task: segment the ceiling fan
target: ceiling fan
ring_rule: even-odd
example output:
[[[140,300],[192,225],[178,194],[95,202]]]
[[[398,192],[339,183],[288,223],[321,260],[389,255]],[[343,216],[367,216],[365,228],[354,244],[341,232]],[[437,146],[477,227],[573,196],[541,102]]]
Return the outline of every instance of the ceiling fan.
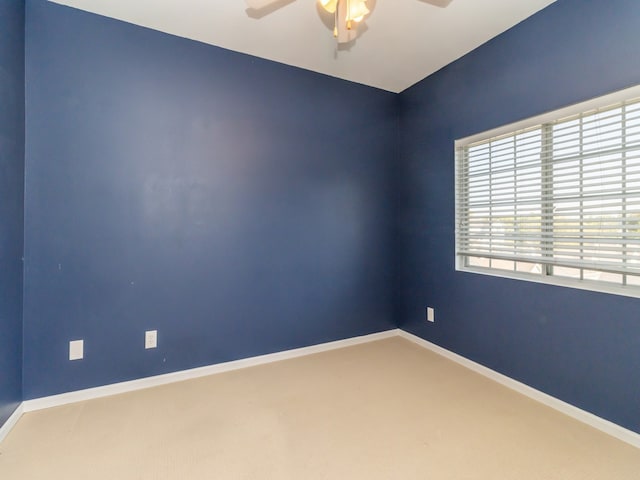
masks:
[[[371,12],[375,4],[375,0],[317,0],[317,3],[322,10],[328,14],[333,15],[333,34],[339,44],[345,44],[353,41],[358,37],[357,27]],[[244,0],[248,6],[247,14],[255,18],[260,18],[281,8],[295,1],[296,0]],[[446,8],[453,0],[417,0],[442,8]],[[370,1],[371,11],[367,6],[367,1]]]

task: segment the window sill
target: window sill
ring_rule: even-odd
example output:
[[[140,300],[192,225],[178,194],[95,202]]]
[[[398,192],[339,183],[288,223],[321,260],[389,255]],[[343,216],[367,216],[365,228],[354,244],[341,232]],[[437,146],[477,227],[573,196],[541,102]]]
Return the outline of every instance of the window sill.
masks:
[[[504,271],[480,267],[456,267],[456,271],[467,273],[486,275],[495,277],[539,283],[549,285],[571,288],[595,292],[611,294],[636,298],[640,298],[640,286],[626,286],[586,280],[580,280],[550,276],[536,275],[524,273]]]

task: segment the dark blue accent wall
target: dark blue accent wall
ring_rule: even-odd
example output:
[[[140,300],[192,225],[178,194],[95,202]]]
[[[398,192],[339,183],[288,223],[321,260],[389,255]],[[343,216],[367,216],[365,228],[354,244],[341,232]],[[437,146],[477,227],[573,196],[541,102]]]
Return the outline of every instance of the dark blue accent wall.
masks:
[[[27,106],[24,340],[25,344],[24,385],[26,399],[376,332],[393,327],[390,283],[392,255],[390,174],[397,157],[397,96],[386,92],[190,41],[38,0],[27,1]],[[68,341],[84,338],[85,360],[68,361]],[[158,329],[158,349],[143,350],[144,330]]]
[[[454,271],[454,140],[622,88],[640,83],[640,2],[633,0],[588,1],[580,0],[561,0],[401,94],[401,144],[403,188],[399,193],[402,212],[397,222],[401,261],[396,284],[400,327],[525,383],[640,433],[640,299],[577,290]],[[427,325],[423,318],[426,304],[436,308],[436,323]]]
[[[22,399],[22,329],[23,227],[24,204],[23,200],[24,180],[24,42],[25,6],[23,1],[9,0],[0,0],[0,427],[8,419]]]

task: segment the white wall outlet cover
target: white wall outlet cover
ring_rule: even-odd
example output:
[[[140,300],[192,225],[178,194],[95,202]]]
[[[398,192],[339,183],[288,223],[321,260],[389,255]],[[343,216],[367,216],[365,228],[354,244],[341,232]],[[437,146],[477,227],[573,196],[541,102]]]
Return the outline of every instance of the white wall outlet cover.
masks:
[[[157,330],[151,330],[145,332],[145,349],[149,349],[158,347],[157,346]]]
[[[75,340],[69,342],[69,360],[78,360],[83,358],[83,340]]]
[[[435,322],[435,315],[434,308],[430,307],[427,307],[427,320],[430,322]]]

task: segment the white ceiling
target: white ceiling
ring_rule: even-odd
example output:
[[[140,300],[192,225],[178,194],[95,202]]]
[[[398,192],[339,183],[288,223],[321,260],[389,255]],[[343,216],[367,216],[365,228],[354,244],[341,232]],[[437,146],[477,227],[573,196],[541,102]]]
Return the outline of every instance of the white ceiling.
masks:
[[[400,92],[550,4],[556,0],[368,0],[367,4],[372,11],[365,21],[365,30],[348,49],[338,49],[331,31],[330,20],[322,15],[316,0],[253,0],[273,4],[265,11],[251,11],[243,0],[50,0],[55,2],[187,38],[391,91]]]

